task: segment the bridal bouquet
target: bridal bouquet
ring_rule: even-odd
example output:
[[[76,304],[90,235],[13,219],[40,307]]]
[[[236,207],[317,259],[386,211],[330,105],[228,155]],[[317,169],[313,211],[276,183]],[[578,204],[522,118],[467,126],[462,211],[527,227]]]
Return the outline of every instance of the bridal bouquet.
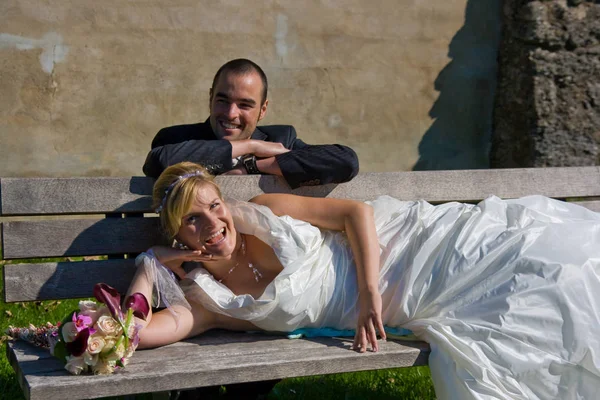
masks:
[[[136,348],[139,341],[138,333],[141,326],[135,324],[134,316],[145,320],[149,312],[149,305],[145,296],[140,293],[136,293],[128,297],[124,303],[125,313],[120,307],[120,296],[117,290],[105,284],[101,283],[94,286],[94,295],[99,302],[89,301],[80,301],[78,310],[67,316],[64,321],[56,326],[50,324],[37,328],[31,325],[29,329],[9,327],[8,334],[13,337],[23,339],[42,346],[49,347],[51,354],[65,363],[65,368],[71,373],[76,375],[90,371],[96,374],[109,374],[121,367],[125,367]]]

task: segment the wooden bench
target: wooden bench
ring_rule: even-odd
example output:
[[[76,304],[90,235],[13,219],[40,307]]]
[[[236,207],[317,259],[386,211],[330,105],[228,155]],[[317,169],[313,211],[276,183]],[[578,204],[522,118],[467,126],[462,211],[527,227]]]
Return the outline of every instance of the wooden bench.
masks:
[[[0,178],[0,214],[2,218],[2,246],[5,260],[50,257],[105,256],[101,260],[71,261],[9,264],[4,267],[5,302],[14,302],[91,297],[94,283],[105,282],[125,292],[134,271],[134,255],[159,242],[157,219],[151,208],[150,196],[153,180],[142,177],[123,178]],[[80,388],[85,388],[85,395],[100,397],[268,380],[291,377],[427,364],[429,348],[424,342],[390,341],[382,344],[379,353],[358,354],[349,350],[351,339],[327,338],[291,340],[281,336],[217,331],[158,349],[137,351],[126,369],[112,376],[72,376],[46,351],[21,342],[10,342],[7,348],[8,356],[27,399],[71,399],[81,396]],[[264,192],[288,192],[310,196],[348,198],[366,200],[385,194],[404,200],[423,199],[436,203],[456,200],[474,202],[493,194],[506,198],[535,194],[574,201],[600,212],[600,204],[593,196],[600,196],[600,169],[596,167],[569,168],[373,173],[361,173],[351,183],[301,188],[293,191],[280,179],[272,176],[218,177],[224,195],[245,200]]]

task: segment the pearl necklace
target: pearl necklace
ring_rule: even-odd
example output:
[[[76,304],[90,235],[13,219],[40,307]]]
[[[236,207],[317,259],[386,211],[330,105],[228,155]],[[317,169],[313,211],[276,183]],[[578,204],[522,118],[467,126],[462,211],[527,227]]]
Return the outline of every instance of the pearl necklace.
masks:
[[[248,266],[252,271],[253,272],[255,281],[258,283],[261,278],[263,277],[259,270],[250,262],[248,260]],[[227,274],[222,278],[217,281],[222,284],[222,281],[229,277],[230,274],[239,266],[239,262],[237,262],[234,266],[230,268]],[[241,240],[241,245],[240,250],[241,248],[242,256],[245,257],[246,255],[246,245],[244,236],[240,234]]]

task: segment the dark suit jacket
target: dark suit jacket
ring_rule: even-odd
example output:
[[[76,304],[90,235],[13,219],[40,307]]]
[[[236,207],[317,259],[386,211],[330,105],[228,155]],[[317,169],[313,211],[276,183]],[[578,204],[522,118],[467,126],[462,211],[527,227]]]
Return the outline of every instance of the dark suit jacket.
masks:
[[[295,129],[288,125],[258,126],[250,138],[281,143],[292,151],[277,155],[276,159],[285,179],[292,188],[350,181],[358,172],[358,159],[356,153],[349,147],[337,144],[329,145],[309,145],[297,138]],[[232,148],[229,141],[216,138],[208,120],[203,123],[173,126],[161,129],[152,142],[152,148],[143,167],[143,172],[148,176],[156,178],[168,166],[184,161],[191,161],[204,165],[214,174],[220,174],[232,170]]]

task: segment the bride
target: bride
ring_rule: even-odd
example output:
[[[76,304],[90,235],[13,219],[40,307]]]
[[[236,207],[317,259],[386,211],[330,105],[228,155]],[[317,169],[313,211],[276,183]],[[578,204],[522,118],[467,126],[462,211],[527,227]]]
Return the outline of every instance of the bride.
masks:
[[[384,327],[406,328],[431,345],[429,363],[438,399],[565,399],[596,398],[600,382],[600,284],[600,215],[578,206],[538,196],[506,201],[493,196],[476,205],[453,203],[433,206],[423,201],[401,201],[385,196],[366,203],[346,200],[265,193],[247,202],[224,200],[217,185],[203,167],[192,163],[180,163],[167,168],[156,181],[153,197],[165,234],[176,243],[172,247],[156,246],[137,257],[138,271],[128,291],[144,293],[148,299],[155,293],[168,308],[141,320],[140,348],[165,345],[216,328],[291,332],[298,328],[355,329],[353,348],[361,352],[378,350],[377,334],[385,340]]]

